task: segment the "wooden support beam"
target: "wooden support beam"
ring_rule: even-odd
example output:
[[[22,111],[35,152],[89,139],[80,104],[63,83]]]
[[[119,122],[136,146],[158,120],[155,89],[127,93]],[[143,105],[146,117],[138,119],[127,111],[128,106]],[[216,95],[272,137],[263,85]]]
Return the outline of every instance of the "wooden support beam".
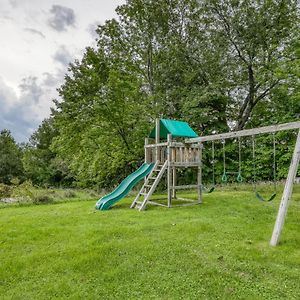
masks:
[[[159,148],[158,144],[160,143],[160,120],[161,119],[157,118],[155,124],[156,122],[155,133],[155,138],[156,150],[155,159],[156,161],[159,160]]]
[[[168,199],[168,207],[171,207],[172,197],[172,192],[171,188],[172,184],[172,170],[170,164],[171,166],[171,149],[170,145],[172,141],[172,135],[168,133],[167,138],[168,143],[167,154],[168,167],[167,172],[167,181]]]
[[[152,201],[147,200],[149,201],[146,203],[150,204],[164,207],[168,207],[168,205],[167,205],[150,200]]]
[[[174,185],[170,187],[172,190],[177,190],[190,189],[194,189],[198,188],[198,185],[186,185],[174,186]]]
[[[149,148],[156,148],[157,146],[160,147],[164,146],[168,146],[168,143],[166,142],[162,142],[164,143],[153,144],[149,144],[144,147]]]
[[[199,142],[200,149],[199,150],[199,159],[200,165],[198,166],[197,179],[197,185],[198,199],[198,203],[202,203],[202,146]]]
[[[299,130],[297,139],[293,155],[290,166],[289,171],[284,190],[279,208],[277,218],[275,224],[270,242],[271,247],[272,246],[276,246],[278,244],[283,227],[288,208],[290,198],[292,193],[293,187],[299,164],[300,156],[300,130]]]
[[[200,162],[171,162],[170,165],[172,167],[185,167],[183,168],[192,167],[198,167],[200,166]]]
[[[221,140],[225,139],[232,138],[247,136],[258,135],[258,134],[271,133],[281,131],[296,129],[300,129],[300,122],[290,122],[292,123],[287,123],[276,125],[262,127],[250,129],[240,130],[242,131],[236,131],[206,136],[187,139],[186,138],[185,143],[189,143],[202,142],[208,141]]]
[[[176,167],[173,167],[172,169],[173,175],[172,173],[173,180],[172,184],[173,186],[171,187],[172,191],[172,198],[175,199],[176,197],[176,189],[174,188],[173,190],[173,187],[177,187],[176,186],[177,180]]]
[[[150,154],[149,156],[150,149],[147,149],[146,145],[147,146],[149,142],[149,139],[147,138],[145,138],[145,148],[144,146],[145,150],[145,163],[148,163],[152,162],[150,160]]]

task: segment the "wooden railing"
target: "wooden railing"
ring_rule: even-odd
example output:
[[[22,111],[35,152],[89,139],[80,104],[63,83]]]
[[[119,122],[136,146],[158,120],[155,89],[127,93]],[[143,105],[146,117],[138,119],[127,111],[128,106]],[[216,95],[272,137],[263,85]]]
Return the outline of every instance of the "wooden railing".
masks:
[[[145,159],[147,163],[152,163],[158,160],[162,163],[168,160],[168,151],[170,151],[170,164],[174,166],[185,166],[198,165],[200,162],[200,156],[199,151],[201,146],[197,144],[187,144],[175,142],[170,143],[166,143],[152,144],[145,145]]]

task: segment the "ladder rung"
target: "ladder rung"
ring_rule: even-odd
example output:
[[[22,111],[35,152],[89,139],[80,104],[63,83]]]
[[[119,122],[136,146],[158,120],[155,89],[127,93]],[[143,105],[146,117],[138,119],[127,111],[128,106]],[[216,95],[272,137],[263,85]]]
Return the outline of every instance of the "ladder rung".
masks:
[[[152,185],[146,185],[145,183],[145,187],[152,187]]]
[[[142,191],[140,194],[145,196],[149,193],[144,193]]]
[[[148,179],[154,180],[158,177],[150,177]]]

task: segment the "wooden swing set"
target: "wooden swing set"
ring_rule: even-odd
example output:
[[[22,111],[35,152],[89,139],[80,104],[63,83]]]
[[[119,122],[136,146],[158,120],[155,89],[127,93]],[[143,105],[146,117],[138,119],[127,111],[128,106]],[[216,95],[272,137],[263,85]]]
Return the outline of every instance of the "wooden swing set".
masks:
[[[275,133],[280,131],[293,130],[298,130],[297,138],[279,208],[270,243],[273,247],[277,245],[282,231],[293,189],[293,186],[299,165],[300,155],[300,122],[294,122],[256,128],[198,137],[195,132],[184,122],[157,119],[155,128],[150,136],[155,139],[155,143],[149,144],[149,138],[145,138],[145,162],[154,164],[152,171],[147,177],[141,189],[130,207],[144,210],[148,204],[164,206],[169,207],[181,205],[192,205],[202,203],[203,192],[211,193],[215,187],[215,172],[214,168],[215,156],[215,148],[214,141],[220,141],[223,145],[223,168],[222,181],[227,183],[227,176],[231,174],[226,169],[225,141],[228,139],[238,139],[239,159],[238,172],[234,172],[237,181],[240,182],[243,180],[241,173],[241,137],[252,137],[252,153],[254,174],[253,179],[256,197],[262,201],[270,201],[274,199],[276,195],[276,146]],[[265,198],[257,191],[256,184],[256,165],[255,136],[262,134],[273,134],[273,164],[274,192],[269,198]],[[202,183],[202,153],[203,145],[208,142],[212,142],[212,156],[213,178],[211,188],[206,188]],[[177,168],[197,168],[197,182],[193,185],[177,185]],[[155,201],[151,198],[166,171],[167,175],[167,189],[168,195],[166,204]],[[196,189],[198,196],[197,200],[177,198],[176,191],[184,189]],[[172,204],[175,199],[189,202],[182,204]],[[183,142],[175,141],[176,137],[186,138]],[[181,134],[176,131],[177,126],[183,129]],[[168,140],[161,143],[161,138]]]

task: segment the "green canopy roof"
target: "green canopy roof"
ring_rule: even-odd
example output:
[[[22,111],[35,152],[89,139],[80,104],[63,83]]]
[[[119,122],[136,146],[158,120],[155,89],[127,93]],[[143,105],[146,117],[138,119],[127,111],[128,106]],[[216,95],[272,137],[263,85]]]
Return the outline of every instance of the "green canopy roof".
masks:
[[[167,139],[167,135],[171,133],[173,137],[182,137],[191,138],[199,136],[194,132],[194,131],[188,124],[187,122],[172,120],[165,119],[161,119],[160,122],[160,138],[163,139]],[[151,132],[149,136],[151,138],[155,138],[155,127],[154,127]]]

